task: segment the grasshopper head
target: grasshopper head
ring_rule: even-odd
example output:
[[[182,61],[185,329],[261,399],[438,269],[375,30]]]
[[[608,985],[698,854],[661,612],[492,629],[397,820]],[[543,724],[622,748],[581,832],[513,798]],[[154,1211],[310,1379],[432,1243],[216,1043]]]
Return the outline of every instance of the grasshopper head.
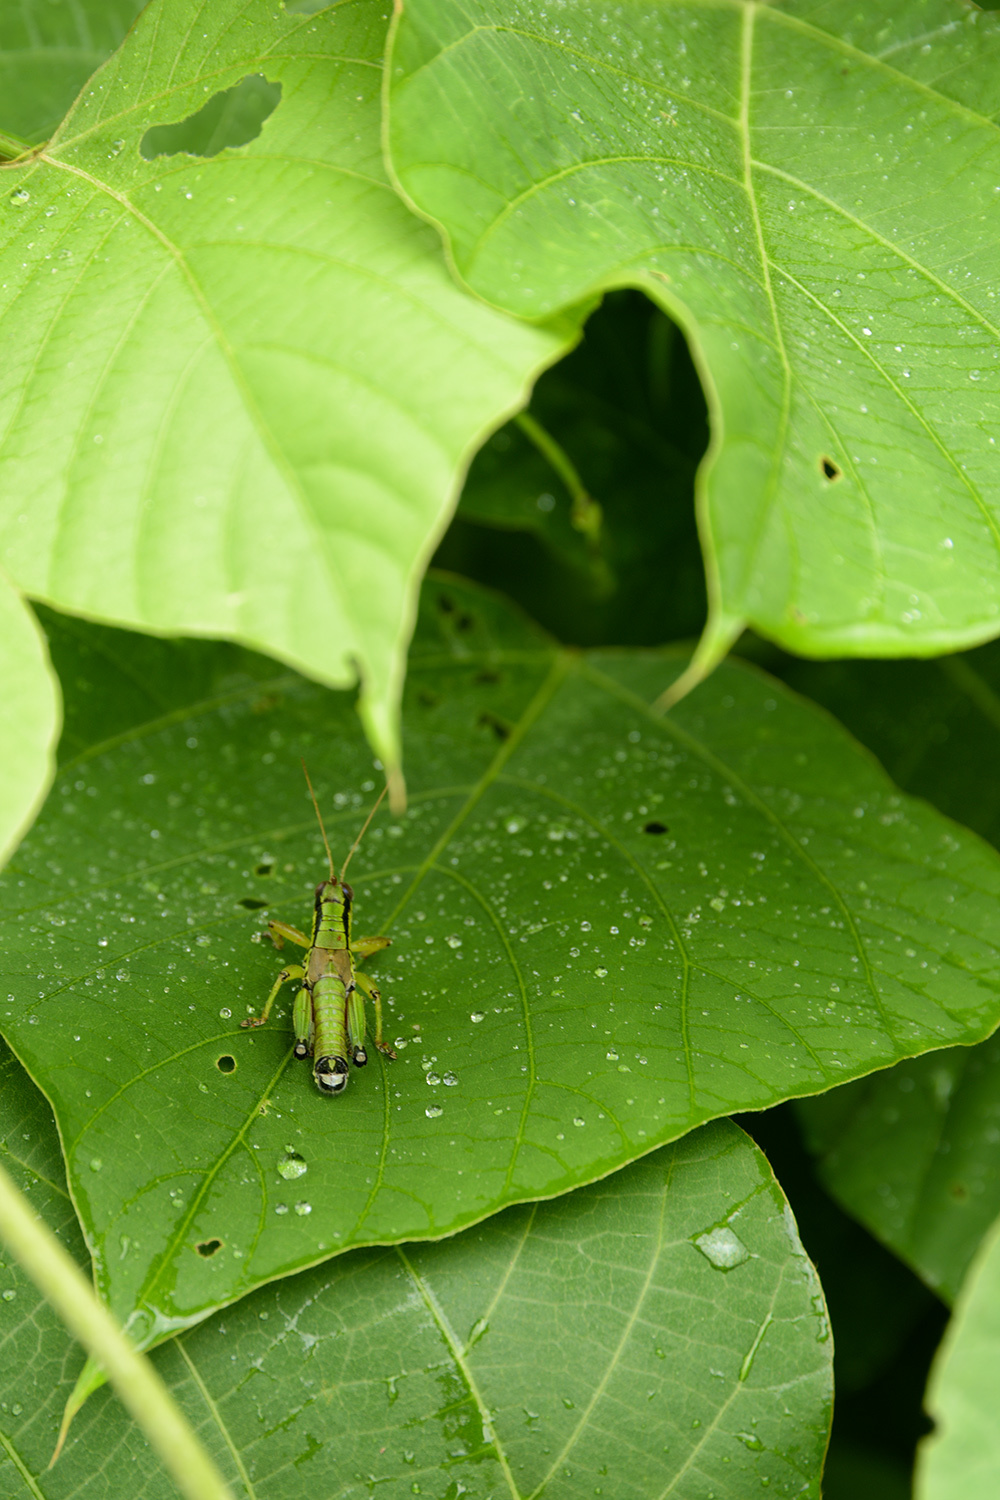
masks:
[[[352,1059],[355,1067],[362,1067],[366,1065],[368,1060],[367,1053],[364,1047],[359,1045],[354,1047]]]
[[[320,1091],[326,1094],[338,1094],[346,1088],[348,1077],[348,1062],[342,1057],[324,1056],[317,1059],[314,1066],[314,1079]]]
[[[309,1043],[304,1039],[300,1039],[296,1041],[293,1050],[293,1055],[298,1059],[306,1059],[309,1055]]]

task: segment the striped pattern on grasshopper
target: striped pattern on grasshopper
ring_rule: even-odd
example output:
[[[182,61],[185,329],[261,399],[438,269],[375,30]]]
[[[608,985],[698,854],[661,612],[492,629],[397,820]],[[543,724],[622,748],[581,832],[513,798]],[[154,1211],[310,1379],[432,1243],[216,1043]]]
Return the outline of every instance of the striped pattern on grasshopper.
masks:
[[[293,1004],[294,1053],[297,1058],[313,1057],[313,1077],[320,1092],[329,1095],[341,1094],[347,1085],[350,1063],[359,1068],[367,1063],[365,997],[372,1001],[375,1012],[375,1047],[391,1060],[397,1055],[382,1037],[383,1019],[380,993],[370,977],[354,967],[355,960],[364,959],[391,944],[386,936],[351,939],[353,891],[343,878],[350,860],[386,793],[381,793],[347,855],[338,880],[314,790],[304,764],[303,768],[321,831],[329,865],[329,877],[316,886],[311,937],[285,922],[269,920],[268,933],[278,950],[288,941],[307,950],[304,963],[285,966],[277,977],[260,1015],[242,1020],[242,1028],[264,1026],[281,987],[289,980],[302,981]]]

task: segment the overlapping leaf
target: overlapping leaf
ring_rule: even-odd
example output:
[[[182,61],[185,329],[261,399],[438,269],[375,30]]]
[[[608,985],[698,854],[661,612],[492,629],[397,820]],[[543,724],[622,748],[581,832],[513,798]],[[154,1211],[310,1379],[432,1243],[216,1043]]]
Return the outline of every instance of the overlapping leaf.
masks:
[[[44,152],[3,170],[0,203],[0,558],[15,584],[64,608],[144,628],[239,638],[341,686],[362,675],[367,729],[386,760],[398,760],[398,698],[420,573],[449,512],[466,460],[484,435],[521,404],[531,379],[573,336],[524,326],[478,305],[448,278],[435,236],[400,205],[381,170],[378,90],[386,17],[378,4],[351,0],[320,16],[288,14],[265,0],[152,0],[118,53],[105,65]],[[208,158],[166,150],[159,128],[184,122],[219,93],[261,76],[281,97],[257,138]]]
[[[996,1037],[975,1048],[960,1048],[904,1063],[892,1071],[798,1106],[827,1188],[946,1299],[953,1299],[982,1236],[1000,1210],[1000,1117],[997,1104],[998,1042]],[[1000,649],[994,644],[960,657],[888,667],[877,663],[785,664],[784,674],[791,683],[818,697],[874,749],[899,782],[997,843],[999,829],[996,766],[1000,712]]]
[[[1000,631],[1000,533],[994,424],[1000,376],[995,247],[1000,228],[998,20],[944,0],[875,7],[866,16],[853,5],[706,3],[685,0],[607,7],[557,0],[543,10],[518,1],[407,0],[394,41],[389,137],[395,173],[415,206],[444,229],[459,274],[489,302],[538,318],[608,285],[640,285],[683,325],[705,377],[715,441],[702,475],[701,522],[715,607],[704,650],[713,658],[745,621],[792,648],[814,654],[919,654],[990,637]]]
[[[40,822],[4,878],[2,1029],[55,1106],[75,1193],[104,1293],[146,1343],[273,1278],[356,1244],[441,1236],[513,1202],[565,1193],[718,1115],[816,1091],[922,1050],[983,1036],[1000,1014],[1000,958],[994,938],[1000,866],[993,852],[919,803],[907,801],[839,729],[777,684],[742,666],[728,667],[668,721],[646,707],[676,656],[657,652],[577,656],[559,651],[489,596],[445,582],[428,591],[425,622],[411,661],[406,735],[413,804],[403,821],[378,820],[352,864],[356,931],[389,931],[395,946],[376,961],[399,1061],[372,1063],[336,1102],[321,1097],[290,1053],[287,1005],[264,1032],[239,1031],[238,1020],[261,1005],[279,961],[271,948],[251,944],[265,912],[306,924],[323,853],[297,763],[307,756],[337,851],[347,848],[377,782],[347,701],[296,678],[236,677],[232,647],[207,648],[186,701],[182,673],[165,674],[163,713],[97,745],[68,762]],[[126,674],[140,675],[125,637],[113,648]],[[68,663],[59,667],[67,683],[87,678]]]
[[[938,1429],[921,1444],[916,1467],[914,1493],[918,1500],[963,1500],[995,1494],[1000,1483],[1000,1433],[996,1420],[996,1394],[1000,1377],[1000,1234],[996,1228],[985,1239],[963,1285],[949,1331],[935,1361],[927,1396],[928,1413],[934,1418]]]
[[[377,1482],[382,1493],[445,1492],[474,1496],[578,1493],[580,1476],[609,1471],[621,1496],[652,1500],[669,1484],[679,1498],[700,1495],[705,1482],[816,1495],[829,1421],[831,1345],[822,1294],[767,1162],[736,1127],[720,1122],[611,1179],[551,1205],[513,1210],[443,1245],[357,1253],[252,1296],[155,1355],[159,1369],[239,1495],[300,1496],[303,1483],[322,1495],[346,1495]],[[60,1383],[75,1361],[67,1339],[16,1268],[0,1267],[0,1336],[6,1352],[0,1391],[0,1488],[14,1496],[25,1482],[37,1498],[124,1492],[158,1500],[174,1491],[112,1395],[102,1392],[83,1410],[55,1472],[45,1472],[59,1419]],[[58,1146],[50,1117],[20,1070],[9,1058],[2,1071],[2,1146],[40,1210],[83,1255],[60,1184]]]

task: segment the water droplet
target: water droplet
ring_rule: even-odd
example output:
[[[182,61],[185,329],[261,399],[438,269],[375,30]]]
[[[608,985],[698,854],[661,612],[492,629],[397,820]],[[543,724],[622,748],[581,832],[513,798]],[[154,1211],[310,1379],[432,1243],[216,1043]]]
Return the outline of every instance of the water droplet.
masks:
[[[427,1107],[425,1110],[425,1116],[432,1119],[440,1117],[443,1113],[443,1107],[435,1104]]]
[[[288,1211],[288,1205],[283,1203],[279,1203],[275,1205],[275,1213],[279,1215],[285,1215]]]
[[[432,1071],[428,1071],[426,1075],[426,1082],[432,1086],[438,1086],[442,1081],[439,1075]]]
[[[580,1127],[584,1127],[586,1123],[585,1119],[581,1117],[575,1117],[573,1121],[574,1126]]]
[[[230,1019],[232,1014],[231,1009],[227,1007],[223,1007],[219,1012],[220,1019]]]
[[[19,188],[10,194],[9,202],[15,207],[20,206],[30,201],[30,193],[27,189]]]
[[[445,1086],[452,1087],[457,1085],[459,1081],[456,1075],[452,1072],[447,1072],[442,1076],[442,1081]]]
[[[16,1291],[12,1289],[7,1289],[2,1294],[2,1300],[6,1302],[12,1302],[16,1297]]]
[[[278,1163],[277,1171],[284,1180],[294,1180],[305,1174],[308,1169],[308,1163],[296,1152],[292,1151],[287,1153],[286,1157]]]
[[[754,1434],[746,1432],[737,1432],[736,1437],[749,1449],[756,1452],[763,1451],[764,1445],[760,1438]]]
[[[606,1054],[607,1060],[612,1061],[618,1061],[619,1055],[614,1049],[609,1049]]]
[[[721,1226],[698,1236],[694,1240],[695,1245],[714,1267],[723,1270],[728,1270],[744,1263],[750,1258],[750,1252],[745,1245],[729,1227]]]
[[[96,1172],[101,1172],[103,1165],[102,1159],[95,1157],[90,1160],[89,1165],[91,1171]]]
[[[470,1348],[477,1343],[489,1331],[489,1323],[487,1318],[480,1318],[475,1322],[470,1330],[467,1347]]]
[[[294,1206],[295,1213],[300,1216],[308,1216],[312,1211],[312,1205],[307,1201],[299,1201]]]
[[[113,159],[119,156],[125,145],[125,140],[116,140],[112,143],[112,147],[107,154],[109,159]]]
[[[594,969],[595,976],[602,979],[608,976],[608,971],[606,967],[600,966]]]
[[[457,949],[462,947],[462,939],[456,935],[448,935],[445,939],[446,944],[453,949]]]
[[[481,1022],[485,1019],[485,1012],[477,1011],[470,1014],[470,1019],[473,1023],[477,1024]]]

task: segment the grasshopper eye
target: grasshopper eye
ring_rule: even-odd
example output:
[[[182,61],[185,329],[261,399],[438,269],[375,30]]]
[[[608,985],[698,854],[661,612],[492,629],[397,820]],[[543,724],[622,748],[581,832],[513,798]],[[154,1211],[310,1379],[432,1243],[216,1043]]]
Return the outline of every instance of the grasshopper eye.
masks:
[[[298,1059],[304,1059],[308,1057],[309,1053],[308,1043],[304,1040],[298,1040],[295,1044],[293,1051],[293,1055]]]
[[[367,1063],[368,1059],[366,1050],[360,1046],[356,1046],[353,1052],[353,1062],[356,1067],[364,1067]]]

